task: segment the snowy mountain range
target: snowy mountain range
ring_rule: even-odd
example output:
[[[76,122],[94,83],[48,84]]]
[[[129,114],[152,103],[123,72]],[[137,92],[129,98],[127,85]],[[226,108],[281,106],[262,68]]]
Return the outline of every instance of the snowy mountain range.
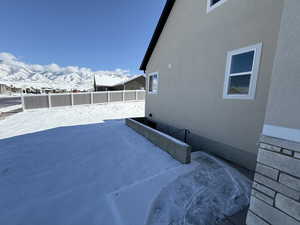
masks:
[[[57,64],[43,65],[31,64],[27,64],[19,60],[13,55],[9,53],[0,53],[0,83],[11,85],[15,87],[22,88],[32,87],[37,88],[46,88],[65,89],[69,90],[73,89],[82,90],[88,90],[93,88],[94,76],[97,75],[98,79],[103,79],[103,82],[106,82],[111,79],[115,82],[116,80],[120,82],[127,80],[130,76],[129,71],[118,69],[114,71],[93,71],[88,68],[82,68],[75,66],[61,67]]]

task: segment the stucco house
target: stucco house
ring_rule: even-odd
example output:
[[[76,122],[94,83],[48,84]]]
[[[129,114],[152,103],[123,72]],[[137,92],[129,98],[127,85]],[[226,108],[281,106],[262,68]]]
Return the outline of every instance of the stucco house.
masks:
[[[157,124],[160,130],[189,129],[188,143],[196,150],[204,150],[250,169],[256,171],[250,208],[247,221],[247,225],[270,224],[279,225],[300,224],[300,60],[300,0],[167,0],[166,4],[140,68],[147,75],[146,116]]]
[[[123,82],[120,82],[111,87],[111,90],[145,90],[145,87],[146,79],[144,75],[137,75]]]
[[[5,94],[18,93],[22,93],[22,89],[21,88],[17,88],[12,86],[10,86],[6,84],[1,84],[0,82],[0,94]]]
[[[7,92],[7,86],[3,84],[0,83],[0,93],[2,94]]]
[[[128,79],[124,79],[119,77],[120,76],[112,77],[108,78],[110,79],[105,79],[101,76],[95,75],[94,80],[94,90],[97,91],[110,91],[129,90],[145,90],[145,86],[146,80],[144,75],[140,75],[134,76]]]

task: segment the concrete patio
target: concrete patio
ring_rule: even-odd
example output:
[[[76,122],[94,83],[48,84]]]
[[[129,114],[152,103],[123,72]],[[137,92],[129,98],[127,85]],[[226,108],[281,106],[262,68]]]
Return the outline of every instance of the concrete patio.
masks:
[[[247,197],[250,193],[250,181],[235,170],[213,157],[197,153],[192,154],[192,163],[186,166],[175,161],[172,157],[125,125],[123,120],[106,121],[100,123],[76,126],[62,127],[0,139],[0,199],[0,224],[11,225],[23,224],[64,225],[100,224],[121,225],[139,225],[149,223],[152,216],[151,210],[156,201],[160,201],[159,195],[163,195],[164,187],[169,186],[172,191],[181,186],[182,179],[187,181],[182,183],[182,185],[189,187],[194,177],[206,168],[208,180],[202,179],[198,180],[198,186],[194,185],[193,193],[200,189],[208,189],[207,182],[212,183],[225,182],[209,174],[215,174],[219,177],[226,177],[227,171],[231,171],[227,183],[224,187],[231,197],[226,200],[232,207],[231,211],[223,211],[226,207],[218,209],[223,214],[238,211],[248,202]],[[209,164],[203,162],[211,161],[212,169]],[[242,201],[234,201],[230,203],[231,199],[236,199]],[[240,215],[232,218],[242,218]],[[175,197],[174,193],[168,194]]]

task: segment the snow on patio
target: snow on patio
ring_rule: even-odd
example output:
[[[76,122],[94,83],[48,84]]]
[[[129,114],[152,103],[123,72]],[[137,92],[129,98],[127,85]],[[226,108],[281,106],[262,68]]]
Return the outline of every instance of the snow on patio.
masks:
[[[204,153],[194,153],[192,163],[188,165],[182,165],[174,160],[167,154],[125,125],[123,120],[107,120],[127,117],[144,116],[143,103],[124,103],[112,105],[100,106],[76,107],[67,109],[45,110],[39,110],[17,114],[0,122],[0,145],[0,224],[11,225],[143,225],[170,225],[209,225],[226,215],[234,214],[248,204],[250,192],[250,184],[249,180],[222,162]]]

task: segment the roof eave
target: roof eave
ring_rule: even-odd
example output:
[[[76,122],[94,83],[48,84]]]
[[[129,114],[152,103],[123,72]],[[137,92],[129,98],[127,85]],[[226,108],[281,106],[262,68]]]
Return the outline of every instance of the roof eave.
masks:
[[[141,65],[139,69],[145,71],[148,63],[155,48],[161,34],[164,28],[176,0],[167,0],[167,1],[164,8],[156,28],[149,45],[146,52]]]
[[[125,81],[123,81],[112,86],[113,87],[121,85],[123,85],[127,84],[127,83],[135,80],[141,77],[145,77],[143,74],[142,75],[138,75],[131,78]]]

